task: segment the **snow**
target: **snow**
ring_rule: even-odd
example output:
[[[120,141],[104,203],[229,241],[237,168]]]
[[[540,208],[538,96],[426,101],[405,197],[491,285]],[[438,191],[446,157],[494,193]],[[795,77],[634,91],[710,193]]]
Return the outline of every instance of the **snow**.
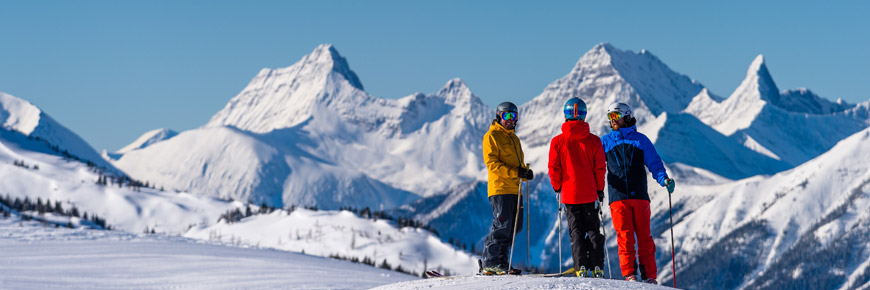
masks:
[[[743,225],[760,220],[764,221],[772,236],[764,239],[771,242],[755,246],[765,248],[762,267],[769,267],[778,259],[792,251],[806,252],[812,250],[792,248],[804,234],[814,237],[820,243],[819,248],[824,249],[850,232],[855,232],[857,227],[866,229],[870,214],[866,210],[870,205],[870,170],[866,165],[870,160],[870,148],[866,145],[870,140],[870,129],[865,129],[840,142],[828,152],[796,168],[768,177],[761,176],[713,186],[703,190],[715,194],[710,201],[697,208],[674,227],[677,250],[689,256],[702,252]],[[680,191],[693,195],[691,191]]]
[[[85,231],[86,222],[48,214],[44,218],[59,224],[73,223],[75,230],[6,225],[22,229],[0,231],[0,250],[19,247],[22,239],[53,256],[68,257],[61,247],[67,244],[98,266],[150,272],[111,258],[164,257],[181,268],[146,263],[158,269],[140,280],[94,270],[79,273],[69,257],[49,272],[71,287],[96,288],[77,276],[88,276],[110,288],[156,288],[188,285],[175,273],[187,270],[199,281],[219,280],[213,288],[362,288],[386,285],[330,278],[323,271],[296,278],[301,284],[285,283],[279,269],[319,268],[328,260],[291,253],[369,257],[414,271],[436,267],[463,274],[475,271],[475,256],[444,242],[450,239],[480,250],[491,220],[480,141],[494,115],[460,78],[452,79],[434,94],[416,93],[395,100],[368,95],[346,61],[332,45],[322,45],[290,67],[263,70],[203,127],[173,135],[167,130],[148,132],[109,162],[97,161],[166,190],[96,185],[99,170],[62,157],[52,146],[62,147],[81,157],[97,155],[89,145],[28,102],[0,92],[0,194],[58,201],[107,218],[109,225],[131,234],[154,228],[160,235],[143,236],[116,232]],[[854,105],[824,100],[805,88],[779,91],[761,55],[753,61],[742,84],[726,99],[714,95],[696,81],[673,71],[648,51],[623,51],[603,42],[586,53],[568,74],[547,86],[540,95],[520,107],[519,137],[537,178],[531,182],[531,240],[517,239],[517,249],[530,248],[531,262],[519,257],[514,263],[530,263],[546,269],[570,264],[567,235],[563,233],[564,252],[556,254],[556,201],[545,172],[549,143],[563,121],[559,106],[574,95],[587,102],[592,132],[599,135],[609,132],[604,109],[616,100],[632,106],[640,132],[650,137],[679,186],[670,197],[650,180],[652,227],[658,254],[659,280],[667,284],[672,276],[670,260],[669,211],[672,205],[678,273],[687,284],[697,288],[752,288],[767,285],[798,289],[801,284],[773,284],[794,273],[815,273],[814,278],[867,288],[870,192],[869,153],[870,101]],[[394,288],[460,288],[603,289],[653,286],[619,281],[522,277],[464,277],[418,281],[384,286]],[[400,229],[387,220],[372,221],[337,209],[343,206],[364,207],[425,221],[442,235],[411,228]],[[250,203],[282,207],[312,205],[324,210],[283,210],[252,216],[231,224],[217,222],[218,215]],[[11,280],[0,271],[0,288],[52,288],[58,285],[40,280]],[[616,243],[606,208],[604,222],[610,259],[616,259]],[[268,283],[228,272],[232,263],[260,270],[239,272],[251,276],[266,272]],[[828,264],[789,260],[800,254],[840,259]],[[215,252],[217,256],[187,256],[157,251],[162,248],[195,253]],[[198,270],[214,264],[222,277]],[[40,166],[38,170],[11,165],[17,161]],[[36,277],[45,273],[23,272],[14,277]],[[842,255],[843,246],[860,255]],[[100,248],[114,254],[98,254]]]
[[[27,101],[0,91],[0,125],[3,129],[18,132],[32,139],[38,139],[55,148],[55,154],[60,155],[65,151],[73,156],[93,163],[108,170],[117,171],[112,165],[107,162],[83,139],[56,121],[36,106]]]
[[[64,208],[78,207],[80,211],[105,218],[110,227],[127,232],[138,233],[148,230],[173,235],[184,235],[205,240],[233,242],[246,245],[259,245],[290,251],[306,251],[310,254],[326,256],[333,254],[351,255],[356,253],[376,258],[387,258],[390,263],[420,272],[425,260],[433,267],[439,266],[455,272],[468,272],[477,269],[471,256],[448,245],[429,233],[419,230],[397,229],[395,224],[382,220],[377,222],[352,216],[347,212],[327,211],[305,214],[306,210],[300,209],[283,219],[280,210],[271,215],[255,216],[236,224],[216,224],[220,215],[232,209],[246,207],[244,203],[194,195],[186,192],[165,191],[149,188],[133,188],[113,184],[101,185],[95,183],[99,178],[98,173],[83,164],[46,153],[50,151],[45,144],[29,139],[17,132],[0,130],[0,176],[4,177],[0,185],[0,194],[21,198],[49,200],[62,203]],[[290,230],[307,232],[316,228],[320,232],[318,225],[326,226],[328,236],[292,243],[276,242],[280,240],[290,242]],[[79,219],[47,214],[39,218],[61,225],[71,224],[77,228],[87,223]],[[184,157],[197,158],[179,152],[176,161],[191,162]],[[388,240],[386,244],[367,242],[366,237]],[[185,141],[192,132],[186,132],[172,139]],[[237,130],[226,128],[214,128],[230,134],[238,134]],[[251,154],[270,154],[265,148],[259,148]],[[12,164],[21,160],[32,168],[25,168]],[[406,254],[385,250],[391,248],[404,249]],[[359,240],[359,247],[351,247],[351,240]],[[218,231],[218,238],[208,235],[209,231]],[[227,159],[232,163],[245,160]],[[162,142],[152,145],[156,147],[164,146]],[[241,138],[232,138],[240,142],[246,142]],[[127,154],[136,155],[139,149]],[[27,212],[32,216],[37,216],[36,212]],[[315,219],[323,222],[311,224]],[[299,225],[287,227],[287,223]],[[40,169],[32,169],[37,164]],[[253,206],[254,212],[260,208]]]
[[[764,57],[759,54],[751,64],[742,83],[728,98],[720,102],[701,92],[684,111],[695,116],[704,123],[756,152],[786,163],[792,167],[803,163],[829,150],[838,141],[868,126],[870,119],[860,105],[854,106],[847,104],[834,103],[820,98],[805,88],[780,92],[777,87],[764,61]]]
[[[482,163],[482,137],[488,128],[492,113],[461,79],[450,79],[438,93],[430,95],[419,93],[396,100],[373,97],[364,92],[346,62],[331,45],[323,45],[288,68],[262,71],[204,127],[184,132],[175,137],[126,154],[113,163],[131,176],[195,194],[267,203],[274,206],[297,205],[316,205],[320,208],[336,209],[342,205],[388,209],[469,181],[485,179],[485,168]],[[442,178],[444,172],[451,172],[451,178]]]
[[[168,129],[162,128],[149,131],[145,133],[136,140],[130,144],[116,151],[115,153],[124,154],[134,150],[141,149],[151,145],[155,143],[160,142],[173,137],[179,133]]]
[[[515,277],[511,276],[501,277],[475,276],[440,278],[402,282],[373,288],[373,290],[394,290],[417,289],[498,289],[502,290],[519,289],[539,289],[543,290],[556,289],[562,290],[577,289],[674,289],[669,287],[644,283],[615,280],[568,277],[554,278],[546,278],[523,276]]]
[[[281,251],[229,246],[163,235],[135,235],[121,232],[44,227],[33,222],[22,222],[0,218],[0,289],[119,289],[126,288],[149,289],[186,288],[211,289],[366,289],[385,284],[418,279],[408,275],[359,264]]]
[[[433,234],[421,229],[409,228],[398,229],[391,223],[382,219],[375,222],[359,217],[348,211],[334,212],[316,212],[304,209],[297,209],[288,215],[285,211],[276,211],[271,214],[254,216],[232,224],[222,223],[192,228],[184,236],[204,240],[213,240],[239,243],[322,256],[338,255],[349,258],[356,257],[361,260],[367,257],[379,264],[385,261],[391,265],[401,265],[404,270],[422,274],[425,268],[447,270],[453,273],[477,273],[477,257],[443,243]]]

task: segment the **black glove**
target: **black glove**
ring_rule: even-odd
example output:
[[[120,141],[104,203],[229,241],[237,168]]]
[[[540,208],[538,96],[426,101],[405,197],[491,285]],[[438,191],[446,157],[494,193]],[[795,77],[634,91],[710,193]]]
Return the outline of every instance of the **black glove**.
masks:
[[[604,197],[604,192],[602,191],[597,191],[598,197],[598,201],[601,203],[603,203]]]
[[[518,167],[517,169],[518,173],[518,177],[529,180],[532,180],[534,177],[533,172],[531,169],[527,169],[522,167]]]

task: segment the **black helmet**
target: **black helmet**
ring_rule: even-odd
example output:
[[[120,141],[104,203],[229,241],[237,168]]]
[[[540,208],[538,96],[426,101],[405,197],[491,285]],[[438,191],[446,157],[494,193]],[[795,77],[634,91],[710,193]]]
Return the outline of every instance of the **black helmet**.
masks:
[[[511,102],[502,102],[497,106],[496,115],[498,117],[500,117],[500,113],[503,112],[518,112],[518,109],[516,105]]]

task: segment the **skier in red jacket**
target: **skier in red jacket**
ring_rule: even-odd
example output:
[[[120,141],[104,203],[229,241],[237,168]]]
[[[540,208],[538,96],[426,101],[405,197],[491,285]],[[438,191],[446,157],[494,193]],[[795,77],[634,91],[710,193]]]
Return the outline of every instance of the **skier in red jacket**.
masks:
[[[565,204],[571,243],[574,266],[577,276],[603,278],[603,273],[605,239],[599,230],[601,222],[598,215],[603,197],[606,169],[604,150],[599,137],[590,133],[589,124],[584,121],[587,112],[585,103],[577,97],[568,100],[564,107],[565,121],[562,126],[562,133],[552,139],[550,146],[548,167],[552,186],[556,192],[560,192],[561,202]]]

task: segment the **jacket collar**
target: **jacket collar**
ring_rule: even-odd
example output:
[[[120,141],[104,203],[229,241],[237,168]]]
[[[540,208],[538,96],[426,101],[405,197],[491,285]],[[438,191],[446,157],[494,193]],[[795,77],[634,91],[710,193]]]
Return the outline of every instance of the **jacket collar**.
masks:
[[[516,131],[513,129],[509,130],[503,127],[499,122],[495,121],[493,121],[490,127],[490,131],[503,131],[507,133],[513,133]]]
[[[628,136],[629,134],[637,131],[636,125],[634,126],[633,126],[625,128],[621,128],[617,130],[613,130],[612,132],[618,132],[623,136]]]

